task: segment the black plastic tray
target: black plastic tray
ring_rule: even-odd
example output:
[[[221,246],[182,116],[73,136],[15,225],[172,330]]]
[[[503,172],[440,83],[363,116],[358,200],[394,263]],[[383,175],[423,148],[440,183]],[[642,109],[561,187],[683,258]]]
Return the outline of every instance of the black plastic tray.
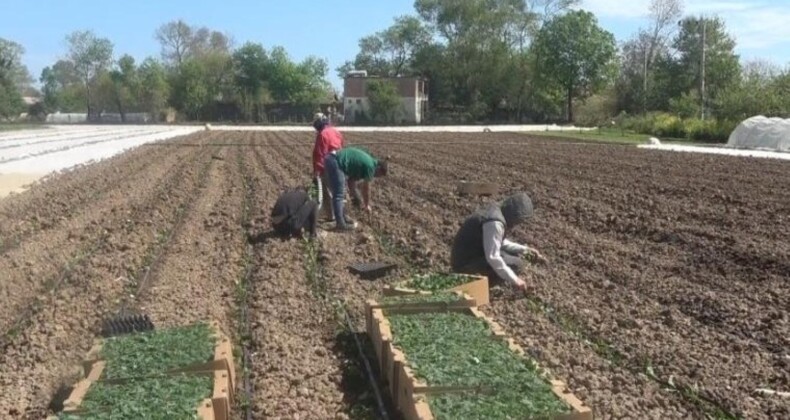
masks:
[[[370,280],[379,278],[385,276],[390,271],[396,268],[396,264],[384,262],[363,262],[354,264],[348,267],[351,272],[352,273],[361,277],[361,278]]]

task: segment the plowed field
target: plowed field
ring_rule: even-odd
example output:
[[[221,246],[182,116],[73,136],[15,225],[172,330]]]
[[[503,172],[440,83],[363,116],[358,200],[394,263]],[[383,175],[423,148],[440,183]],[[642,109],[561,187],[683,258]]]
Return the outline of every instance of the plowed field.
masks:
[[[539,361],[561,379],[602,418],[790,418],[790,399],[754,393],[758,389],[790,391],[790,162],[649,151],[630,147],[545,140],[516,134],[362,133],[347,133],[347,143],[364,145],[377,155],[391,155],[390,177],[376,181],[373,190],[374,213],[356,234],[328,234],[322,243],[321,264],[329,295],[346,301],[351,314],[361,320],[364,299],[377,296],[382,286],[415,269],[447,270],[450,241],[463,218],[487,199],[456,196],[456,183],[462,179],[498,182],[502,196],[522,189],[532,194],[537,210],[534,220],[513,232],[513,239],[536,246],[551,260],[547,266],[531,267],[526,277],[536,290],[531,299],[516,299],[507,289],[496,287],[489,311]],[[311,419],[365,417],[372,409],[369,393],[330,303],[319,299],[307,279],[306,246],[298,240],[282,241],[268,235],[269,211],[281,190],[309,183],[312,136],[306,133],[220,132],[213,131],[142,146],[122,155],[53,177],[25,192],[0,200],[0,418],[40,418],[52,413],[48,405],[59,387],[79,377],[78,361],[91,346],[101,320],[126,305],[149,313],[158,327],[216,318],[237,341],[249,343],[249,400],[237,401],[237,414],[251,409],[254,418]],[[357,280],[345,267],[352,262],[390,258],[401,268],[385,281]]]

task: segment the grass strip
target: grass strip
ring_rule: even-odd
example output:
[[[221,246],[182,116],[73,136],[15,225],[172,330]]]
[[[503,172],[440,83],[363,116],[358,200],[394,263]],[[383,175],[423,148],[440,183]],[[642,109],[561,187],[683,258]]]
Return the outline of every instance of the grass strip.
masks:
[[[476,418],[497,419],[532,418],[544,418],[571,412],[570,407],[554,394],[549,383],[542,377],[536,364],[511,351],[505,343],[494,338],[489,326],[485,321],[472,316],[456,313],[427,313],[408,315],[390,315],[389,319],[392,329],[394,344],[403,351],[415,375],[430,386],[443,387],[481,387],[493,391],[485,395],[456,394],[430,397],[429,403],[436,419]]]
[[[112,338],[105,341],[101,351],[101,358],[106,360],[107,364],[103,375],[105,379],[116,379],[146,376],[154,376],[168,370],[196,363],[207,362],[213,358],[216,341],[213,330],[206,324],[201,323],[190,326],[168,329]]]
[[[198,405],[205,399],[211,397],[212,387],[212,377],[200,375],[181,375],[171,377],[129,382],[121,385],[110,385],[100,382],[93,384],[80,407],[82,411],[78,414],[60,413],[59,420],[100,420],[145,419],[196,419]]]
[[[414,275],[409,281],[404,284],[404,287],[417,290],[434,292],[454,288],[466,283],[470,282],[470,277],[457,274],[439,273],[429,273],[431,274]]]

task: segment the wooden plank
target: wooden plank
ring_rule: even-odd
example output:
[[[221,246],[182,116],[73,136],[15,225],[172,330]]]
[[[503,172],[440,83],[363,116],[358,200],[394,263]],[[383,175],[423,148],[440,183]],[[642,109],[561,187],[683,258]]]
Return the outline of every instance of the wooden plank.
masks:
[[[89,372],[84,379],[80,380],[75,386],[68,398],[64,402],[64,412],[73,412],[78,410],[93,383],[97,382],[100,378],[107,363],[101,361],[94,364]]]
[[[499,192],[499,188],[498,184],[487,182],[465,182],[461,181],[463,182],[458,183],[457,190],[458,194],[463,195],[477,195],[488,196],[497,194]]]
[[[465,293],[475,300],[477,306],[484,306],[490,304],[489,287],[488,279],[486,276],[462,275],[469,278],[468,282],[445,291],[455,291]],[[382,293],[386,296],[399,296],[415,294],[430,294],[430,292],[417,290],[404,287],[400,284],[395,286],[385,286]]]

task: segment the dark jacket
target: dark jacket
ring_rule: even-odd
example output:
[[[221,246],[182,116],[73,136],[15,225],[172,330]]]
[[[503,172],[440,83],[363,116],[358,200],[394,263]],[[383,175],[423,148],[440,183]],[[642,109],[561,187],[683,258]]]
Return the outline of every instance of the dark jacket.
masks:
[[[457,233],[452,244],[451,255],[451,266],[454,271],[462,270],[465,266],[471,262],[480,260],[485,258],[485,254],[483,236],[483,225],[488,222],[494,221],[498,221],[504,224],[507,230],[507,224],[506,219],[501,210],[498,204],[492,204],[477,211],[466,219]]]
[[[272,224],[275,231],[283,235],[295,235],[301,232],[302,229],[308,230],[311,234],[315,235],[315,220],[317,207],[317,203],[310,199],[307,193],[301,190],[290,190],[282,194],[278,199],[271,213]]]

